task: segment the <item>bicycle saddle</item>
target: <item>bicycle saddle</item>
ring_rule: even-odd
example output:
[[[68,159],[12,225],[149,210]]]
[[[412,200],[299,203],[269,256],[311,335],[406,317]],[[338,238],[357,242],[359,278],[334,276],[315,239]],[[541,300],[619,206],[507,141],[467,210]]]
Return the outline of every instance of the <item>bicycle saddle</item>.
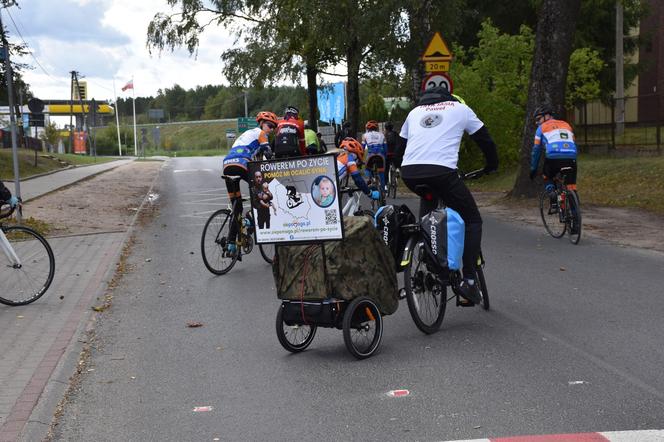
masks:
[[[415,192],[417,195],[426,199],[433,199],[433,194],[434,192],[432,187],[428,185],[424,184],[420,185],[415,186]]]

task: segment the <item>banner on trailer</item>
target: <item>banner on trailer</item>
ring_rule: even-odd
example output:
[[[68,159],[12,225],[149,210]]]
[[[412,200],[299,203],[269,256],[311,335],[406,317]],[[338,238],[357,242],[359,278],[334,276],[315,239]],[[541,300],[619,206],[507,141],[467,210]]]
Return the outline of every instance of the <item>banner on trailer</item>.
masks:
[[[343,239],[343,223],[341,211],[336,159],[333,154],[256,162],[249,163],[249,182],[252,211],[254,217],[256,242],[260,244],[273,243],[292,243],[317,242]]]

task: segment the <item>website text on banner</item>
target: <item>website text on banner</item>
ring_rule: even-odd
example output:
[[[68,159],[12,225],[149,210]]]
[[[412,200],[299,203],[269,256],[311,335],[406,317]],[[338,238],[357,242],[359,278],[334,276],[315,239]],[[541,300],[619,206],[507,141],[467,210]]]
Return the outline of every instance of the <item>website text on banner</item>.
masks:
[[[339,240],[343,238],[343,222],[341,214],[339,189],[337,179],[337,166],[334,154],[249,163],[249,170],[252,212],[256,221],[256,242],[260,244],[275,243],[316,242],[332,240]]]

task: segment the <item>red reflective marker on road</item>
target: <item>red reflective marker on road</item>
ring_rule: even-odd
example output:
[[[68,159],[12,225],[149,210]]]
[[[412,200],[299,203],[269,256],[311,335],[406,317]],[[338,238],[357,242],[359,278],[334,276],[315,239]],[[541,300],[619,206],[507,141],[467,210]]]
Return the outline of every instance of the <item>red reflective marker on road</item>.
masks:
[[[212,410],[214,408],[211,406],[196,406],[198,407],[194,407],[193,412],[207,412]]]
[[[392,390],[387,393],[389,395],[387,396],[396,397],[404,397],[409,395],[410,394],[409,390],[404,389],[400,389],[398,390]]]

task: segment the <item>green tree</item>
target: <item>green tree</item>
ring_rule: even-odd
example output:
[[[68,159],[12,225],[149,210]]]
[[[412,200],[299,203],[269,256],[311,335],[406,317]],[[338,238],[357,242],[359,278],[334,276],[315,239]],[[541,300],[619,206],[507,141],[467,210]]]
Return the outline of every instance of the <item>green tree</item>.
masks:
[[[601,86],[599,76],[606,64],[601,59],[597,51],[589,48],[582,48],[574,50],[570,58],[570,63],[567,82],[566,107],[576,106],[599,97],[601,93]]]
[[[60,138],[59,131],[55,122],[49,122],[45,127],[43,132],[40,138],[51,146],[55,146],[58,142]]]
[[[383,97],[375,93],[370,95],[361,107],[361,122],[365,122],[371,120],[382,121],[386,121],[388,118],[388,113],[384,101]]]

